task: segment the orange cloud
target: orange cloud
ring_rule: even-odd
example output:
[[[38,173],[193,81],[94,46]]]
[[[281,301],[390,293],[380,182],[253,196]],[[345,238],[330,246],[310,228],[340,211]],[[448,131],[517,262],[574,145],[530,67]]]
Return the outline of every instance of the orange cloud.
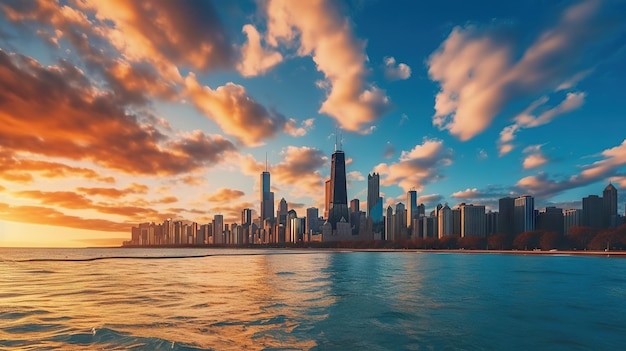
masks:
[[[333,1],[299,1],[271,0],[266,2],[267,28],[267,42],[276,48],[280,43],[284,43],[289,47],[295,44],[298,45],[298,56],[311,56],[318,70],[324,74],[326,80],[318,85],[327,88],[327,96],[319,111],[335,118],[342,128],[350,131],[366,133],[370,131],[366,126],[376,121],[390,109],[391,103],[385,92],[372,84],[368,84],[365,79],[368,73],[366,65],[365,42],[355,38],[349,21],[341,16]]]
[[[203,70],[231,67],[236,57],[220,18],[214,6],[209,2],[200,3],[184,0],[173,2],[165,0],[152,1],[148,3],[138,2],[130,2],[122,0],[100,1],[87,0],[78,4],[86,11],[95,13],[95,17],[110,42],[131,61],[148,61],[166,67],[167,63],[171,62]],[[107,26],[111,21],[113,26]]]
[[[274,66],[282,61],[283,59],[282,55],[278,52],[265,48],[261,47],[261,36],[255,27],[249,24],[243,26],[242,32],[246,35],[248,40],[241,48],[242,61],[237,66],[237,68],[244,77],[254,76],[263,74]]]
[[[212,206],[210,209],[210,213],[214,215],[216,214],[220,214],[224,216],[224,222],[229,224],[234,223],[241,223],[241,211],[245,208],[254,208],[254,204],[249,202],[242,202],[238,203],[231,203]],[[213,216],[206,219],[213,220]]]
[[[28,158],[20,159],[13,153],[7,150],[0,148],[0,164],[4,165],[0,171],[0,178],[11,181],[27,183],[33,181],[33,173],[37,173],[40,176],[48,178],[60,178],[77,177],[111,183],[115,182],[114,178],[110,176],[102,176],[96,171],[86,168],[69,166],[61,163],[45,161],[35,160]]]
[[[77,191],[93,196],[100,196],[112,198],[120,198],[125,196],[129,194],[144,194],[148,192],[148,187],[141,184],[134,183],[125,189],[108,188],[96,187],[86,188],[88,187],[80,187],[76,188]]]
[[[325,167],[330,168],[328,157],[319,149],[311,147],[301,147],[289,146],[280,151],[283,161],[277,164],[271,165],[270,169],[272,184],[272,188],[277,187],[281,189],[290,189],[290,195],[298,197],[303,196],[311,197],[315,199],[321,199],[317,202],[323,203],[323,186],[325,179],[319,170]],[[258,175],[265,170],[265,164],[261,162],[257,162],[250,154],[242,158],[238,161],[243,172],[258,181]]]
[[[178,202],[178,198],[174,196],[167,196],[165,197],[160,199],[156,201],[157,203],[164,204],[168,204]]]
[[[0,98],[3,102],[3,108],[0,112],[0,137],[5,148],[13,152],[28,152],[49,157],[62,157],[74,160],[86,160],[105,167],[133,174],[174,174],[192,171],[221,161],[226,153],[235,149],[233,143],[218,135],[210,136],[198,131],[189,134],[175,140],[169,140],[152,126],[143,124],[139,118],[126,112],[112,95],[96,90],[78,68],[67,64],[45,67],[29,57],[7,53],[0,49]]]
[[[456,199],[471,199],[476,198],[482,196],[482,192],[480,191],[476,188],[467,188],[466,190],[454,192],[451,196]]]
[[[44,225],[48,225],[92,230],[118,232],[130,232],[131,224],[129,224],[100,219],[91,219],[67,215],[57,210],[46,207],[36,206],[11,206],[4,203],[0,203],[0,218],[5,220],[28,223],[35,223]]]
[[[207,196],[207,200],[211,202],[226,202],[233,201],[245,195],[245,193],[239,190],[226,188],[218,188],[217,191],[208,197]]]
[[[201,86],[192,72],[185,79],[186,92],[191,98],[196,108],[201,111],[209,118],[216,122],[224,132],[237,138],[238,141],[247,146],[256,146],[262,144],[265,139],[274,137],[279,132],[284,131],[287,121],[286,117],[274,111],[267,109],[259,103],[248,96],[244,87],[233,83],[229,83],[214,90],[207,86]]]
[[[531,145],[533,146],[526,147],[523,152],[527,154],[523,162],[523,168],[526,169],[536,168],[546,164],[549,160],[545,157],[541,151],[541,145]]]
[[[75,210],[94,210],[106,214],[118,215],[124,217],[128,217],[129,220],[156,220],[168,214],[162,214],[154,209],[150,208],[135,206],[125,206],[118,203],[95,203],[90,199],[81,194],[67,191],[54,191],[50,192],[35,190],[28,190],[13,193],[22,198],[28,198],[38,200],[41,204]]]
[[[397,185],[405,191],[414,188],[419,191],[423,190],[424,185],[434,180],[441,179],[440,170],[441,166],[446,166],[452,164],[452,150],[443,147],[443,141],[425,139],[423,143],[417,145],[410,151],[402,151],[398,162],[389,164],[381,163],[374,167],[374,171],[380,173],[382,177],[380,183],[385,186]]]

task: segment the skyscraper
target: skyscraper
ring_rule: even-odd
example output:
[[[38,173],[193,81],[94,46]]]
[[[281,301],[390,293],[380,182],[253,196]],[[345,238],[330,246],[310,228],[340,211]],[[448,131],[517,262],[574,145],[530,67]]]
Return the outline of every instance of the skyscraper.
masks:
[[[439,211],[438,220],[438,237],[440,238],[444,236],[453,234],[453,217],[451,208],[446,203],[444,207]]]
[[[604,210],[603,212],[604,203],[603,198],[596,195],[590,195],[582,199],[582,214],[581,225],[596,228],[602,228],[604,223]]]
[[[603,201],[604,223],[604,227],[611,227],[616,225],[617,209],[617,190],[610,182],[605,188],[603,192]]]
[[[360,200],[355,198],[350,201],[350,213],[360,212]]]
[[[312,234],[317,234],[319,231],[319,210],[314,207],[310,207],[312,208],[307,208],[306,213],[306,229],[305,233],[308,235]]]
[[[270,174],[267,167],[267,159],[266,161],[266,169],[261,174],[260,183],[260,215],[261,223],[266,220],[274,218],[274,194],[271,190],[270,183]]]
[[[499,210],[498,233],[510,235],[514,233],[515,228],[514,223],[514,217],[515,199],[510,197],[507,197],[499,199]]]
[[[381,238],[385,238],[382,234],[384,230],[383,209],[383,200],[380,196],[379,185],[379,173],[368,174],[367,203],[367,217],[371,220],[372,226],[372,233],[381,233]]]
[[[534,199],[532,196],[527,195],[515,198],[514,217],[514,222],[515,234],[535,230],[535,222]]]
[[[224,222],[223,215],[217,214],[215,216],[214,214],[213,227],[213,244],[224,244],[224,238],[223,234],[224,230]]]
[[[477,236],[482,237],[486,236],[485,206],[481,205],[471,205],[464,205],[460,206],[461,214],[461,237]]]
[[[385,235],[383,239],[386,240],[394,240],[394,233],[393,228],[394,230],[393,219],[393,210],[391,206],[388,206],[386,210],[385,223]]]
[[[367,202],[367,216],[372,218],[372,210],[375,206],[378,201],[379,195],[379,174],[373,173],[372,175],[368,174]]]
[[[412,189],[407,194],[407,226],[411,226],[412,225],[412,221],[413,219],[418,217],[417,193],[416,191]]]
[[[241,225],[244,226],[248,226],[252,224],[252,210],[248,208],[244,208],[242,211],[241,220]]]
[[[331,165],[330,192],[330,209],[328,219],[333,229],[336,229],[336,225],[343,217],[347,223],[349,220],[349,213],[347,197],[347,187],[345,161],[345,154],[341,149],[341,147],[336,148],[335,152],[332,154]]]

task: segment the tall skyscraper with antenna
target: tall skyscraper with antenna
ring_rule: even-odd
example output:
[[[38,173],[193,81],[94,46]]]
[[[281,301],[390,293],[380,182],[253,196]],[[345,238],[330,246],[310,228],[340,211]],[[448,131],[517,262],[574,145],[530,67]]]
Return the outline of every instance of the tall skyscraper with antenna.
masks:
[[[260,185],[260,217],[262,222],[268,219],[272,220],[274,217],[274,194],[271,190],[270,183],[270,174],[268,170],[267,154],[266,156],[266,166],[265,171],[261,172]]]
[[[349,221],[349,211],[347,197],[347,187],[345,161],[345,154],[342,149],[342,145],[341,138],[336,134],[335,152],[332,154],[331,163],[330,192],[330,208],[328,216],[328,220],[334,230],[336,228],[336,224],[341,221],[342,217],[345,221]]]

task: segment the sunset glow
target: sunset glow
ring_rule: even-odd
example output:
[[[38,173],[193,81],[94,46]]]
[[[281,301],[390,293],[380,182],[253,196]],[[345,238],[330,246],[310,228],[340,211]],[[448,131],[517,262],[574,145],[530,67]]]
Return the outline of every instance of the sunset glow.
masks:
[[[223,214],[225,223],[239,222],[244,207],[259,213],[259,175],[269,166],[275,202],[283,198],[302,216],[311,205],[324,211],[325,180],[329,178],[331,155],[338,141],[345,152],[349,199],[357,198],[365,211],[368,173],[378,172],[385,206],[406,201],[406,192],[414,188],[429,211],[439,203],[479,203],[497,211],[499,197],[529,194],[535,197],[535,207],[581,208],[582,197],[600,193],[610,181],[619,189],[618,212],[624,214],[626,199],[626,93],[622,83],[626,75],[626,2],[591,0],[554,2],[444,1],[184,1],[9,0],[0,2],[0,246],[117,246],[130,237],[131,227],[141,222],[163,222],[167,217],[208,224],[215,214]]]

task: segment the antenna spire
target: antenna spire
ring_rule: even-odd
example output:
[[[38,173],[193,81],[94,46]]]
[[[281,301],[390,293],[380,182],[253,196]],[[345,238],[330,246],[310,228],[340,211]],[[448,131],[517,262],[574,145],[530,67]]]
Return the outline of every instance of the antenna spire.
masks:
[[[266,155],[265,159],[266,158],[265,162],[266,160],[265,164],[266,168],[265,166],[265,171],[268,172],[268,160],[267,151],[265,157]]]

